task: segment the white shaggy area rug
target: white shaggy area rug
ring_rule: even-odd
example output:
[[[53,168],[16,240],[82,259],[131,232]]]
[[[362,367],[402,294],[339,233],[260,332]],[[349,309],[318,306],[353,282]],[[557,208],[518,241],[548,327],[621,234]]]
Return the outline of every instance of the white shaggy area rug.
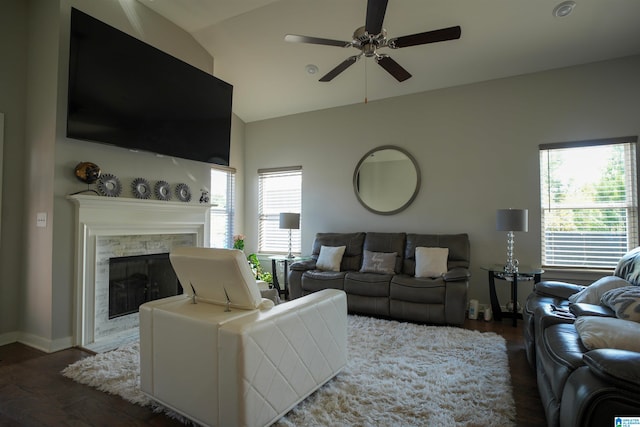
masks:
[[[505,339],[494,333],[484,333],[451,327],[420,325],[349,315],[349,363],[339,374],[278,421],[276,426],[474,426],[504,426],[515,425],[515,406],[511,389]],[[133,343],[112,351],[85,358],[65,368],[62,373],[73,380],[119,396],[135,404],[157,406],[139,390],[139,362],[138,343]]]

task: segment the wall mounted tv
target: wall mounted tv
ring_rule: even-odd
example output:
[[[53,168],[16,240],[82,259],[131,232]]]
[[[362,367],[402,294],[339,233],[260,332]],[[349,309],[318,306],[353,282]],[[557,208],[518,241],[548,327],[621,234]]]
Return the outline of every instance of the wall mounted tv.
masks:
[[[71,20],[68,93],[67,137],[109,144],[135,150],[140,150],[204,162],[229,165],[232,94],[233,88],[227,83],[106,24],[76,9],[71,10]]]

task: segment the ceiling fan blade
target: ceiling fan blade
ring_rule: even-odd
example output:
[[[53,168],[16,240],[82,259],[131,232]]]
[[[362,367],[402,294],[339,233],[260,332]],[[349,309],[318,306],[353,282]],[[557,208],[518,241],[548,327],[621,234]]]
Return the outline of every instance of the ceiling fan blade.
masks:
[[[334,46],[341,47],[351,47],[352,43],[351,42],[320,38],[300,35],[287,34],[285,37],[285,41],[292,42],[305,43]]]
[[[402,82],[408,79],[412,76],[408,71],[401,66],[394,60],[390,57],[386,55],[381,56],[376,58],[377,63],[395,78],[400,82]]]
[[[367,6],[366,19],[365,30],[371,35],[377,35],[381,33],[384,19],[386,11],[388,0],[368,0]]]
[[[461,35],[461,26],[455,26],[437,30],[414,34],[391,39],[388,42],[388,46],[393,49],[438,42],[450,40],[459,39]]]
[[[321,78],[320,77],[319,81],[324,82],[328,82],[344,71],[349,67],[355,63],[359,59],[359,55],[355,55],[348,58],[333,69]]]

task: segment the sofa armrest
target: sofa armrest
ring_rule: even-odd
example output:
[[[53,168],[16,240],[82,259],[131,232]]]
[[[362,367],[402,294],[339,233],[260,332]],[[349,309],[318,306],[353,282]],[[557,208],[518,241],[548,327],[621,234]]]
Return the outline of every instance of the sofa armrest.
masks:
[[[471,275],[468,269],[463,267],[458,267],[452,269],[448,271],[443,275],[443,279],[448,282],[451,281],[455,281],[468,280]]]
[[[596,376],[619,387],[636,391],[640,390],[640,353],[626,350],[610,349],[595,349],[584,354],[583,359],[586,364]]]
[[[534,292],[539,295],[555,297],[558,297],[566,299],[570,296],[584,289],[585,286],[564,282],[556,281],[542,281],[534,284]]]
[[[585,316],[615,317],[615,313],[609,308],[604,306],[592,304],[582,303],[570,303],[569,308],[570,312],[574,314],[576,317]]]
[[[304,260],[295,262],[289,265],[289,270],[294,271],[301,271],[314,270],[316,267],[316,260],[314,259],[307,259],[309,260]]]

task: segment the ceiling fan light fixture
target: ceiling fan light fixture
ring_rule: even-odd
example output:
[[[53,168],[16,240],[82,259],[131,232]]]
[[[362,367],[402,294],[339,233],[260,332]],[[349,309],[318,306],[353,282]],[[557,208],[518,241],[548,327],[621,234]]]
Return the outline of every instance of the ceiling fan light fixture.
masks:
[[[314,64],[309,64],[305,66],[305,71],[306,69],[307,74],[311,75],[315,75],[319,71],[318,67]]]
[[[570,1],[564,1],[558,4],[553,10],[553,16],[558,17],[565,17],[571,14],[576,5],[575,1],[568,0]]]

